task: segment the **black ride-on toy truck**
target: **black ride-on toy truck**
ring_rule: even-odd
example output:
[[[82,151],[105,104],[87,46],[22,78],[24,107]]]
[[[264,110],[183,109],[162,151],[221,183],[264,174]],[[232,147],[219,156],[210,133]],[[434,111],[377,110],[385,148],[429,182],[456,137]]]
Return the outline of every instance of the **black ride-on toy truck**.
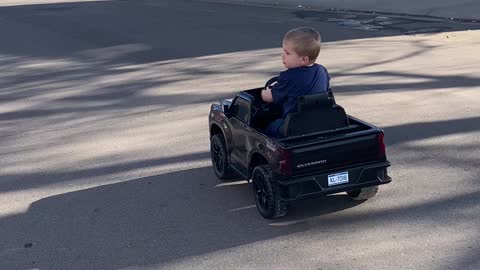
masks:
[[[354,200],[366,200],[376,195],[379,185],[391,182],[391,178],[387,174],[387,168],[390,164],[386,157],[383,130],[346,114],[343,108],[336,104],[332,92],[303,96],[298,98],[297,111],[286,116],[281,132],[284,137],[280,139],[272,139],[261,132],[273,120],[281,117],[281,110],[272,104],[264,103],[261,98],[262,87],[240,92],[231,100],[224,100],[217,104],[212,104],[209,119],[212,164],[216,176],[224,181],[238,174],[252,181],[255,202],[258,210],[264,218],[273,218],[286,215],[289,202],[310,197],[345,192]],[[266,83],[270,86],[275,77]]]

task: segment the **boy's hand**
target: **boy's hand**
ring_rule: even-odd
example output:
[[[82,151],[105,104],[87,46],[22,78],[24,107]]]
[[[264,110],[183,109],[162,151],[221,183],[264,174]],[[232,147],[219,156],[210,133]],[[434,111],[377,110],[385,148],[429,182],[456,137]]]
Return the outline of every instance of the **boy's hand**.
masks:
[[[266,89],[262,90],[261,95],[263,101],[269,103],[273,102],[273,97],[271,91],[271,89],[267,87]]]

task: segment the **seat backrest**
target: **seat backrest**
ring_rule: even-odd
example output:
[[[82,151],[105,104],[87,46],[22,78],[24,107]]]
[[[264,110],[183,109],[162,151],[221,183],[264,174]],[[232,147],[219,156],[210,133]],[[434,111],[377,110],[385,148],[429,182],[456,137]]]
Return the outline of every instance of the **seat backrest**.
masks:
[[[344,109],[340,106],[335,104],[332,93],[325,92],[321,93],[297,97],[297,111],[289,113],[286,117],[280,131],[284,137],[293,136],[297,136],[305,134],[335,129],[345,127],[349,125],[347,116]]]

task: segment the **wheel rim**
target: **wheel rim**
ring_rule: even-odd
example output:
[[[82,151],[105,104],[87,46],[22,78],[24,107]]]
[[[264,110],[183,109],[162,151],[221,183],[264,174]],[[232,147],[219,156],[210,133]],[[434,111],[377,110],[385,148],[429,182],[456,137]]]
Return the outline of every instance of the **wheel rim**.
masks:
[[[254,185],[255,197],[257,203],[264,211],[268,210],[268,195],[264,179],[261,175],[257,174],[255,177],[254,181]]]
[[[212,160],[216,171],[221,174],[223,171],[223,164],[224,164],[222,156],[221,151],[220,145],[216,142],[214,142],[212,146]]]

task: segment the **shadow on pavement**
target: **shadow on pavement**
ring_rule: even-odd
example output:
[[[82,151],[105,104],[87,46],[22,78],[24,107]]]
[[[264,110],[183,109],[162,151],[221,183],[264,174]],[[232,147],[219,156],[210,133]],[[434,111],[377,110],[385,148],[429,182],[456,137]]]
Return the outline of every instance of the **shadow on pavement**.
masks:
[[[94,123],[105,118],[119,119],[119,111],[131,116],[131,109],[153,110],[159,108],[205,102],[221,98],[200,84],[196,92],[159,94],[147,92],[153,88],[167,88],[171,85],[218,74],[251,74],[252,67],[278,56],[266,53],[246,63],[221,63],[213,59],[201,59],[199,65],[186,67],[182,65],[184,58],[241,52],[277,47],[285,30],[302,24],[321,28],[326,42],[393,35],[389,33],[360,31],[328,22],[305,18],[291,11],[222,5],[208,5],[187,1],[133,1],[125,0],[9,7],[0,7],[0,30],[3,34],[0,46],[0,63],[2,67],[0,81],[0,103],[27,100],[39,103],[0,113],[0,122],[15,131],[20,120],[29,121],[52,117],[46,124],[63,122],[69,126],[72,120],[94,115]],[[204,254],[300,232],[348,228],[354,221],[359,231],[377,221],[414,222],[420,220],[429,225],[446,220],[459,209],[468,210],[477,206],[480,195],[476,188],[471,193],[456,195],[423,204],[380,210],[370,214],[341,215],[343,211],[360,205],[340,195],[300,202],[293,206],[289,217],[267,222],[254,209],[250,185],[246,184],[218,186],[210,168],[200,168],[139,179],[49,197],[33,203],[26,213],[0,218],[0,269],[114,269],[163,263],[191,256]],[[73,183],[92,176],[101,177],[138,168],[147,168],[180,161],[192,161],[208,158],[208,152],[163,159],[132,160],[111,165],[76,170],[10,174],[0,174],[0,192],[5,192],[40,187],[63,182]],[[479,117],[446,121],[410,124],[386,128],[388,144],[395,144],[438,136],[476,131],[480,130]],[[479,79],[457,76],[421,76],[385,72],[373,74],[355,74],[355,69],[333,75],[390,76],[426,79],[426,82],[376,85],[355,85],[339,88],[339,92],[418,90],[458,87],[471,87],[480,85]],[[479,263],[473,259],[478,252],[478,246],[461,253],[458,264],[468,267]],[[405,57],[412,57],[430,50],[419,43],[417,51]],[[260,70],[259,74],[269,77],[268,71]],[[31,148],[41,149],[43,141]]]
[[[79,179],[87,179],[90,177],[99,177],[128,172],[129,170],[155,168],[153,167],[183,162],[191,162],[201,160],[210,159],[210,152],[201,152],[187,155],[181,155],[172,157],[136,160],[118,163],[111,165],[90,168],[44,173],[36,173],[4,174],[0,173],[0,192],[6,192],[25,189],[36,188],[52,184],[64,182],[64,183],[82,181]],[[387,147],[409,142],[441,136],[466,133],[480,131],[480,117],[471,118],[442,121],[423,123],[415,123],[389,127],[385,128]],[[463,160],[458,158],[454,160],[448,160],[448,166],[452,166],[461,162],[463,167],[467,167],[476,168],[477,160]],[[69,137],[69,140],[75,140],[77,136],[84,136],[82,133]]]
[[[459,134],[480,131],[480,117],[473,117],[469,118],[451,120],[430,122],[421,122],[389,127],[385,128],[386,137],[385,135],[387,145],[392,145],[436,137],[454,134]]]
[[[165,263],[175,259],[207,253],[269,239],[305,230],[309,228],[302,225],[281,227],[273,227],[257,213],[256,208],[250,207],[253,203],[251,184],[244,184],[220,186],[210,167],[206,167],[133,180],[64,194],[43,199],[32,204],[26,213],[0,219],[2,238],[0,250],[2,269],[28,269],[34,267],[41,269],[122,269],[126,267]],[[301,208],[314,208],[318,210],[304,210],[292,209],[292,215],[282,221],[338,212],[356,205],[342,196],[333,196],[328,198],[305,201],[301,203]]]
[[[116,63],[133,63],[138,64],[193,57],[266,48],[279,47],[285,30],[302,23],[319,25],[327,22],[300,21],[294,10],[288,10],[197,2],[193,1],[158,1],[115,0],[111,1],[98,1],[0,7],[0,16],[4,22],[0,27],[4,34],[0,48],[0,53],[19,56],[34,57],[69,57],[88,58],[94,56],[100,59],[112,59]],[[380,36],[381,34],[345,29],[344,33],[336,33],[332,30],[324,29],[326,41],[331,41],[369,36]],[[127,50],[126,54],[117,53],[114,49]],[[114,47],[128,44],[131,47]],[[94,51],[103,48],[112,48],[102,51]]]
[[[319,233],[323,231],[340,235],[354,231],[358,233],[370,229],[377,224],[392,222],[404,223],[417,222],[434,227],[449,222],[450,215],[460,208],[466,211],[474,210],[480,197],[479,190],[419,204],[406,205],[396,208],[383,208],[362,212],[343,211],[359,204],[349,201],[343,194],[298,202],[287,217],[271,221],[262,219],[252,204],[251,185],[245,184],[219,186],[210,167],[205,167],[117,183],[46,198],[32,204],[26,213],[0,218],[2,237],[0,245],[0,259],[3,269],[121,269],[131,266],[161,265],[187,257],[201,255],[297,233]],[[470,218],[456,215],[457,222]],[[475,252],[476,247],[472,247],[468,254]]]
[[[236,62],[240,58],[233,56],[227,59],[205,58],[194,61],[188,58],[279,48],[281,38],[286,30],[301,25],[311,26],[321,29],[323,41],[327,42],[396,35],[404,32],[372,31],[361,31],[324,18],[332,13],[312,12],[299,14],[294,10],[289,10],[185,1],[100,1],[0,7],[0,30],[3,34],[0,46],[0,103],[12,106],[9,102],[23,102],[28,99],[28,106],[20,106],[0,113],[0,120],[5,128],[16,120],[27,121],[34,119],[49,120],[42,126],[64,124],[77,120],[82,120],[102,113],[101,119],[115,119],[120,114],[132,114],[131,109],[137,109],[145,113],[149,110],[161,111],[168,107],[207,102],[228,96],[220,96],[211,91],[212,85],[199,82],[186,94],[180,85],[209,76],[229,75],[220,79],[212,78],[210,82],[225,83],[233,76],[272,76],[271,71],[256,68],[267,61],[279,58],[277,53],[252,53],[250,58],[240,57],[244,61]],[[417,90],[438,89],[454,87],[472,87],[480,84],[478,79],[459,76],[429,76],[410,74],[374,73],[356,74],[354,69],[335,73],[332,77],[349,76],[396,76],[400,78],[423,78],[426,82],[416,83],[342,86],[336,89],[340,92]],[[403,60],[428,52],[431,48],[422,44],[415,44],[418,49],[409,55],[402,56]],[[400,59],[389,59],[368,64],[368,66],[393,62]],[[176,91],[169,89],[173,84],[177,87]],[[232,93],[239,89],[233,89],[228,93]]]

